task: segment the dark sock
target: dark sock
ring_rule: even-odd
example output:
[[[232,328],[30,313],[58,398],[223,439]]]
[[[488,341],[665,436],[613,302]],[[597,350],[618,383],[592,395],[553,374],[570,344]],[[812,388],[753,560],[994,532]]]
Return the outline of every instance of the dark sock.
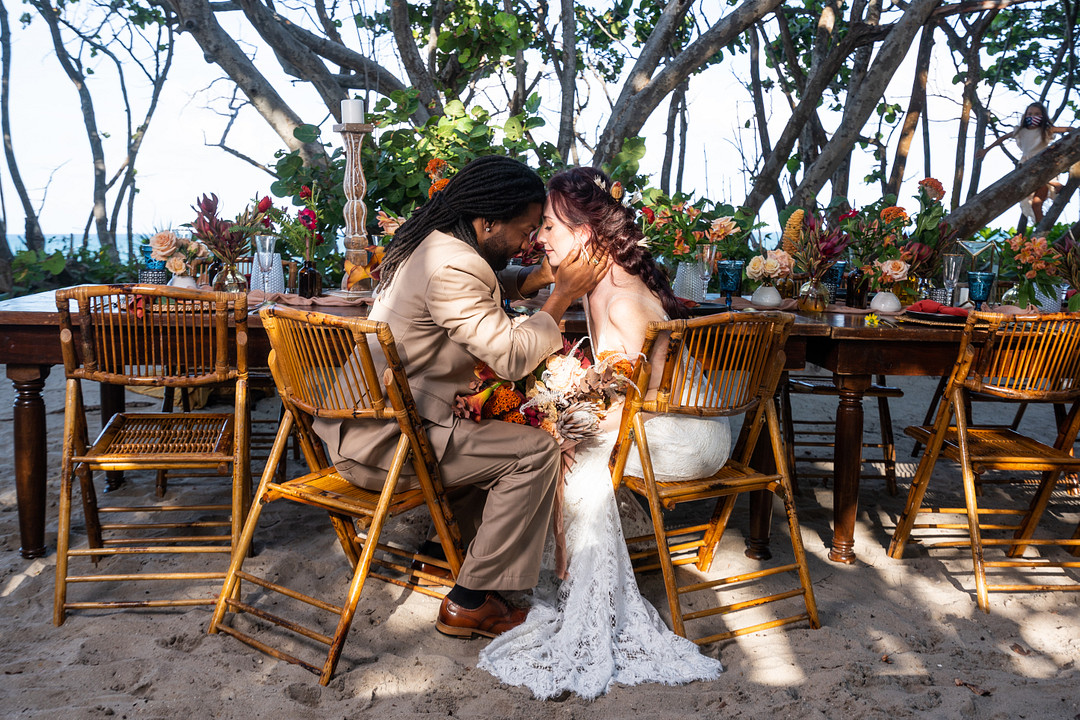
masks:
[[[487,595],[487,591],[479,590],[472,590],[459,585],[454,585],[448,593],[446,597],[452,602],[467,610],[472,610],[480,607],[486,599]]]
[[[425,555],[442,560],[446,560],[445,552],[440,542],[436,540],[427,540],[422,545],[419,551],[421,555]]]

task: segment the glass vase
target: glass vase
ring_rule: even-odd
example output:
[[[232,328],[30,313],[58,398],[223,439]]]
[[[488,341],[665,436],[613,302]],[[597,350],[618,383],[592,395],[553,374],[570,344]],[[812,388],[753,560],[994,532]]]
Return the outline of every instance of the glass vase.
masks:
[[[870,283],[868,276],[860,266],[856,266],[848,275],[846,281],[846,296],[845,303],[847,307],[859,309],[863,309],[867,308],[868,302],[868,295]]]
[[[313,260],[305,260],[298,274],[298,293],[301,297],[308,298],[316,297],[322,294],[322,278]]]
[[[675,295],[699,303],[703,301],[705,292],[703,263],[696,261],[679,262],[676,271],[675,279],[672,288]]]
[[[812,279],[805,282],[801,287],[796,301],[796,305],[799,311],[805,313],[823,313],[829,304],[829,290],[821,280]]]
[[[782,298],[795,298],[799,286],[793,277],[789,276],[778,278],[774,281],[774,286],[780,294]]]
[[[913,276],[909,276],[904,280],[893,283],[892,291],[898,298],[902,306],[907,307],[920,299],[920,278]]]
[[[235,265],[230,264],[226,264],[223,270],[215,277],[213,285],[214,290],[234,293],[247,292],[248,288],[248,284],[246,278]]]

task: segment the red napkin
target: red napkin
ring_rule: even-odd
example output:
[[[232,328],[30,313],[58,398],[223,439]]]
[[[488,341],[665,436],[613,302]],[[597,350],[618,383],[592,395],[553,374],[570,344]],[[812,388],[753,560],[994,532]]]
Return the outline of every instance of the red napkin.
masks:
[[[969,312],[966,308],[953,307],[945,305],[930,299],[924,299],[916,302],[909,306],[907,310],[918,312],[947,314],[957,316],[966,317]]]
[[[687,308],[691,309],[699,306],[699,302],[686,298],[676,296],[677,301]]]

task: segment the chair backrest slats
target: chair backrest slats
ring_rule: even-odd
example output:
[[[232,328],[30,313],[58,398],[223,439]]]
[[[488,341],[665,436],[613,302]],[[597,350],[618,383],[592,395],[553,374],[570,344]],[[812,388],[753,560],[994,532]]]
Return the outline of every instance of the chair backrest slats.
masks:
[[[790,331],[792,317],[779,313],[727,314],[697,319],[650,323],[647,331],[644,352],[649,353],[663,335],[667,335],[668,346],[666,359],[655,400],[646,401],[642,408],[648,412],[669,412],[698,415],[732,415],[746,412],[772,393],[768,383],[775,380],[773,364]]]
[[[965,329],[961,357],[969,350],[974,358],[966,377],[957,379],[970,389],[1006,398],[1037,401],[1066,402],[1080,398],[1080,314],[1057,314],[1033,316],[1010,316],[986,313],[973,313]]]
[[[83,286],[56,291],[56,301],[60,313],[66,372],[69,376],[110,383],[141,385],[193,386],[235,380],[239,372],[246,372],[246,324],[247,308],[245,295],[159,286],[113,285],[109,286]],[[77,303],[79,343],[75,345],[69,305],[73,301]],[[236,350],[235,363],[229,356],[233,346]],[[230,328],[235,328],[235,342],[230,333]]]
[[[369,336],[376,335],[383,324],[360,318],[336,317],[271,305],[260,311],[275,355],[275,363],[280,375],[277,381],[284,400],[308,415],[326,418],[390,418],[394,415],[388,408],[379,369],[387,367],[386,348],[377,337],[375,342],[381,349],[379,362],[374,358]]]

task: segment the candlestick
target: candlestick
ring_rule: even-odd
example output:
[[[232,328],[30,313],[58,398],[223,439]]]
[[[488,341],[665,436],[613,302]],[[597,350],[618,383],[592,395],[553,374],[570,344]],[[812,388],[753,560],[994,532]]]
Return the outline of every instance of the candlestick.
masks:
[[[368,268],[370,261],[368,250],[370,243],[366,230],[367,208],[363,200],[366,190],[366,181],[361,162],[361,148],[364,137],[374,129],[373,125],[346,122],[334,126],[334,130],[342,134],[346,160],[343,187],[347,201],[344,206],[345,240],[344,273],[341,286],[343,290],[361,292],[368,295],[371,290],[371,280]],[[342,113],[344,121],[346,102],[362,102],[357,100],[342,102]]]
[[[343,124],[360,124],[364,123],[364,112],[363,101],[359,99],[347,99],[341,101],[341,119]]]

